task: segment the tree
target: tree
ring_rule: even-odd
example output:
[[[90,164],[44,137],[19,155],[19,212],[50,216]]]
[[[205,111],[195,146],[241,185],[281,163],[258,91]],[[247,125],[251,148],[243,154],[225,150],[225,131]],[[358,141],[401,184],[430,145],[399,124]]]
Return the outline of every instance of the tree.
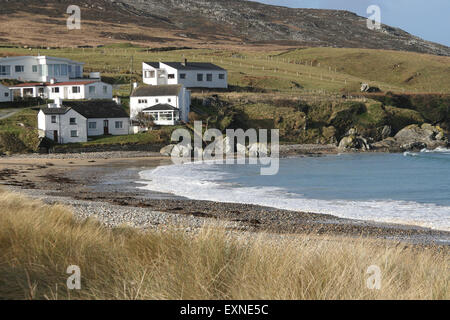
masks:
[[[138,123],[140,127],[145,128],[150,128],[154,126],[154,119],[152,115],[143,112],[139,112],[136,117],[135,119]]]

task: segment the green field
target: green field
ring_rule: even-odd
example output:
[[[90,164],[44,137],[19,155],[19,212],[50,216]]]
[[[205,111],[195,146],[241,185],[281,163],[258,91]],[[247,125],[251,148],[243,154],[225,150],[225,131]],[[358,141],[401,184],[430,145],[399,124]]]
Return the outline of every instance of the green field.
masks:
[[[69,58],[86,63],[84,72],[101,71],[104,79],[113,84],[130,84],[130,79],[141,81],[142,61],[180,61],[185,58],[191,61],[213,62],[229,71],[229,82],[236,90],[243,91],[265,90],[271,92],[295,94],[307,94],[313,92],[324,94],[354,91],[362,81],[380,87],[383,91],[402,92],[450,92],[450,84],[448,80],[450,76],[450,58],[421,54],[380,50],[321,48],[300,49],[291,51],[275,52],[262,50],[257,52],[247,51],[238,52],[226,50],[193,49],[156,52],[139,47],[124,44],[99,48],[34,49],[10,48],[0,48],[0,56],[23,55],[33,55],[38,54]],[[129,93],[129,86],[124,86],[118,93],[125,96]]]

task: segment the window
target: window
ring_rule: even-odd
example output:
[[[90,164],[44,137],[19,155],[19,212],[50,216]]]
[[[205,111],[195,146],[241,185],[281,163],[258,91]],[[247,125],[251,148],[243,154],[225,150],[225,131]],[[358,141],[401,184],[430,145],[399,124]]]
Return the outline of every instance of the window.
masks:
[[[54,72],[54,76],[60,76],[61,74],[61,65],[57,64],[53,65]]]
[[[106,94],[108,93],[108,87],[107,86],[103,86],[103,93]]]
[[[155,102],[158,103],[159,103],[159,99],[155,99]]]
[[[60,92],[59,88],[60,89],[59,87],[52,87],[51,91],[52,89],[52,93],[59,93]]]
[[[37,73],[38,71],[38,66],[37,65],[33,65],[32,67],[32,71],[33,73]]]
[[[76,118],[70,118],[70,125],[76,125]]]
[[[221,80],[225,79],[225,74],[219,74],[219,79],[221,79]]]
[[[175,74],[168,74],[168,79],[175,79]]]
[[[155,76],[155,71],[145,71],[144,73],[144,77],[147,78],[154,78]]]
[[[55,115],[52,115],[51,118],[51,123],[56,123],[56,119],[57,119]]]
[[[7,66],[0,66],[0,76],[9,76],[10,74],[10,69],[11,69],[9,65]]]
[[[4,95],[5,97],[9,97],[9,93],[7,92],[5,92]]]
[[[95,122],[89,122],[88,126],[89,124],[89,129],[96,129],[97,127],[97,123]]]
[[[22,65],[16,65],[15,68],[15,72],[18,73],[24,72],[24,66]]]
[[[75,77],[77,78],[81,78],[82,76],[81,67],[82,66],[79,65],[75,66]]]
[[[123,127],[123,122],[121,121],[116,121],[115,124],[115,128],[118,129],[122,129]]]
[[[80,93],[80,87],[79,86],[76,86],[72,87],[72,93]]]
[[[61,67],[61,76],[67,76],[68,74],[68,65],[64,64],[62,64]]]
[[[139,99],[138,102],[140,104],[146,104],[147,103],[147,99]]]
[[[78,133],[77,130],[71,130],[71,137],[78,137]]]
[[[180,79],[186,79],[186,74],[184,73],[180,73]]]
[[[210,82],[213,80],[213,75],[211,74],[207,74],[207,81]]]
[[[95,94],[96,90],[95,86],[89,86],[89,94]]]
[[[203,74],[197,74],[197,81],[201,82],[202,80],[203,82]]]
[[[168,98],[168,99],[169,104],[172,100],[171,98]]]

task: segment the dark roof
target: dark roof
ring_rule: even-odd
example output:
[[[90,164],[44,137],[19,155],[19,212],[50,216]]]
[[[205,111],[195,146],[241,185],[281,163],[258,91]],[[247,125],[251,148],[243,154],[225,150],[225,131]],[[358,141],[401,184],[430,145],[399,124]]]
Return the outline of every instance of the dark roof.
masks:
[[[159,69],[159,64],[160,66],[159,62],[145,62],[146,64],[151,66],[152,67],[157,69],[158,67]]]
[[[178,110],[178,109],[168,104],[159,104],[143,109],[143,111],[167,111]]]
[[[161,96],[177,96],[182,88],[182,85],[161,85],[153,86],[149,85],[147,86],[143,86],[136,88],[133,92],[131,96],[134,97],[140,97]]]
[[[128,118],[129,116],[125,110],[119,105],[115,101],[109,100],[90,100],[88,101],[65,101],[61,104],[65,107],[71,108],[88,119],[93,118]]]
[[[67,113],[70,109],[71,108],[67,108],[64,107],[60,108],[42,108],[43,113],[47,115],[54,115],[63,114]]]
[[[198,71],[205,70],[206,70],[226,71],[226,70],[216,65],[211,63],[195,62],[187,62],[186,66],[184,63],[178,62],[160,62],[178,70],[200,70]],[[147,62],[145,63],[155,68],[159,68],[161,63],[157,62]]]

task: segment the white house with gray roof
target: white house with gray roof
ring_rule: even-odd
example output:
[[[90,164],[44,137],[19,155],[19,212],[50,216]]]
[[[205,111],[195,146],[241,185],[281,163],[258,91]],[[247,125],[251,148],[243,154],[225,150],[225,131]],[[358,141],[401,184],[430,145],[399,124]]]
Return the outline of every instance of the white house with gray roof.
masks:
[[[143,83],[150,85],[182,84],[187,88],[211,88],[224,89],[228,88],[228,74],[226,70],[212,63],[192,62],[185,61],[183,62],[143,62]]]
[[[63,101],[56,99],[54,104],[49,104],[48,107],[41,109],[38,114],[38,129],[41,135],[61,144],[87,142],[89,137],[108,135],[125,135],[129,134],[130,120],[128,115],[122,107],[111,100],[70,101]]]
[[[174,125],[180,121],[188,122],[188,118],[190,110],[191,94],[183,85],[177,84],[173,85],[144,85],[134,89],[130,98],[130,118],[134,120],[141,111],[152,116],[156,125]]]

